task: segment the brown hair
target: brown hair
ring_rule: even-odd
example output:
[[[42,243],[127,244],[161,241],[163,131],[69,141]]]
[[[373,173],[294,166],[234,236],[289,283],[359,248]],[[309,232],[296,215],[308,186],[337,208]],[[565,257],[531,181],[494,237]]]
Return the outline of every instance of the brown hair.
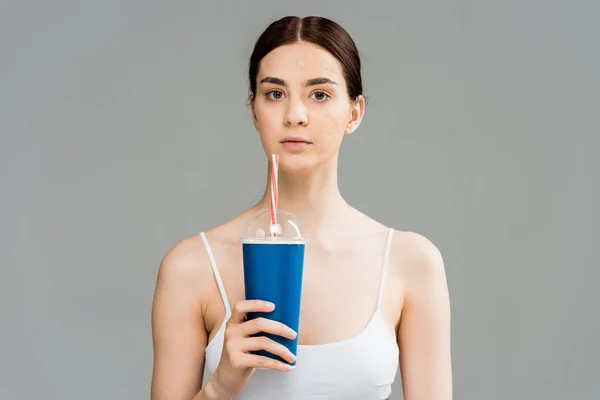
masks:
[[[259,68],[259,64],[263,57],[276,48],[283,45],[299,42],[308,42],[319,46],[327,51],[340,62],[350,99],[355,100],[363,93],[360,56],[354,41],[345,29],[335,22],[324,17],[310,16],[302,18],[294,16],[288,16],[272,22],[258,38],[249,62],[249,89],[252,96],[256,94],[256,80]]]

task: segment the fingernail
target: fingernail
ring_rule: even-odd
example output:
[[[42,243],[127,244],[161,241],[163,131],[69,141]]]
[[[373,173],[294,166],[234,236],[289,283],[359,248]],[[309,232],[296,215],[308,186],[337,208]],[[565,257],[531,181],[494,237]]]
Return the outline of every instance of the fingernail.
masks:
[[[265,304],[265,308],[268,309],[272,309],[274,308],[274,304],[269,302],[266,302]]]
[[[294,330],[290,329],[290,333],[293,337],[294,339],[297,335],[297,334]]]

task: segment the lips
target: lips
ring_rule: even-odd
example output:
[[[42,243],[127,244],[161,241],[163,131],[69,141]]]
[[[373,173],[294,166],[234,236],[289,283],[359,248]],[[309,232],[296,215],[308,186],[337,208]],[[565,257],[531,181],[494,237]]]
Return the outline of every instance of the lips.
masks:
[[[281,143],[301,143],[312,144],[312,142],[305,138],[300,136],[288,136],[281,141]]]

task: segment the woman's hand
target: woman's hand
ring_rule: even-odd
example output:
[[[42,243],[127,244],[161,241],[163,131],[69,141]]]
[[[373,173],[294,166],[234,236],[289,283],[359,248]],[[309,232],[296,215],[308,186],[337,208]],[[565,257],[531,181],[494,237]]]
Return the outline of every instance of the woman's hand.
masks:
[[[295,360],[294,355],[283,345],[267,337],[262,336],[256,337],[249,336],[262,332],[293,339],[298,335],[292,329],[279,322],[263,318],[258,318],[251,320],[246,320],[247,312],[273,312],[274,304],[259,300],[243,300],[235,304],[231,317],[226,325],[222,355],[220,361],[213,378],[220,392],[229,394],[233,397],[242,391],[248,379],[256,368],[264,368],[287,372],[291,370],[291,366],[283,362],[264,356],[252,354],[251,351],[265,350],[291,363]]]

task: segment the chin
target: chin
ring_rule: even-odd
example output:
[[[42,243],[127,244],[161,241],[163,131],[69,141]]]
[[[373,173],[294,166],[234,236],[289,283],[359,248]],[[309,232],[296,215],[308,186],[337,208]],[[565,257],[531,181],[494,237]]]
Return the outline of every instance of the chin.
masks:
[[[313,155],[301,154],[281,153],[279,159],[279,171],[291,174],[303,174],[312,172],[317,170],[327,163],[328,160],[321,159]]]

